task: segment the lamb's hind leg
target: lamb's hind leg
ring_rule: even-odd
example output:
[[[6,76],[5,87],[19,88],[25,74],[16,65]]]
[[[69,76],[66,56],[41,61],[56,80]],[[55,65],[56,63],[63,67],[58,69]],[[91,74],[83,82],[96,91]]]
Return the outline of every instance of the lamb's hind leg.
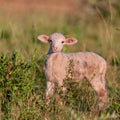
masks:
[[[103,109],[105,104],[108,103],[108,99],[106,87],[104,86],[106,86],[105,83],[105,80],[103,80],[102,79],[102,75],[98,75],[100,76],[95,76],[90,82],[90,83],[95,91],[99,99],[99,110],[102,110]],[[102,81],[103,81],[104,81],[103,83]],[[104,77],[104,79],[105,79],[105,78]]]

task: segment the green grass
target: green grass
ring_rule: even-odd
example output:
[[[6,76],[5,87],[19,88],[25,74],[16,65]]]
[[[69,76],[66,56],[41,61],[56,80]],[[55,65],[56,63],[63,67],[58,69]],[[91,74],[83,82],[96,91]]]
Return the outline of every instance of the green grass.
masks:
[[[120,34],[119,27],[119,16],[112,16],[113,19],[111,21],[111,14],[106,17],[102,18],[97,16],[93,22],[92,18],[85,21],[78,17],[76,19],[72,16],[68,14],[64,15],[61,15],[57,17],[46,14],[40,14],[36,13],[30,13],[25,16],[19,16],[19,18],[13,15],[6,16],[5,14],[1,13],[0,22],[0,86],[0,119],[7,120],[44,120],[45,118],[49,120],[113,120],[118,120],[120,117],[120,75],[119,77],[120,71],[120,40],[119,42]],[[78,84],[74,83],[70,83],[66,86],[68,87],[67,94],[61,94],[63,102],[64,100],[64,105],[61,105],[55,101],[55,97],[51,98],[51,104],[46,106],[44,96],[46,85],[45,77],[42,68],[48,48],[48,45],[44,44],[37,40],[37,36],[40,34],[50,34],[57,31],[64,34],[68,37],[74,37],[78,39],[78,43],[73,46],[65,46],[63,50],[65,52],[87,51],[91,51],[95,52],[99,54],[105,58],[108,64],[107,77],[107,87],[109,95],[109,103],[101,113],[97,113],[95,110],[97,106],[97,99],[94,92],[90,86],[86,81],[83,81]],[[56,93],[60,91],[56,89]]]
[[[120,82],[118,78],[114,79],[113,79],[108,76],[107,79],[109,78],[111,80],[107,80],[107,87],[109,94],[109,98],[110,102],[109,103],[104,110],[100,113],[99,114],[96,110],[97,106],[97,97],[96,97],[94,92],[91,87],[88,83],[87,81],[83,81],[78,84],[74,83],[67,83],[67,93],[62,93],[56,86],[56,90],[55,94],[60,93],[62,97],[61,97],[65,104],[61,106],[55,99],[54,96],[51,100],[50,104],[48,105],[45,104],[45,100],[44,96],[46,83],[42,68],[43,61],[45,57],[43,56],[39,56],[38,58],[39,52],[35,51],[33,55],[28,59],[30,60],[24,60],[21,58],[20,53],[16,52],[11,53],[11,55],[1,55],[0,58],[0,97],[1,109],[0,113],[2,119],[7,119],[11,120],[16,119],[14,120],[21,119],[40,120],[47,118],[47,119],[56,120],[58,119],[63,120],[70,119],[74,120],[81,119],[86,120],[86,119],[90,120],[94,119],[95,120],[117,119],[119,118],[120,110],[120,100],[119,95],[120,97],[119,89],[120,91],[119,84]],[[115,70],[117,66],[113,66],[112,69],[112,74],[117,74]],[[111,69],[109,69],[110,73]]]

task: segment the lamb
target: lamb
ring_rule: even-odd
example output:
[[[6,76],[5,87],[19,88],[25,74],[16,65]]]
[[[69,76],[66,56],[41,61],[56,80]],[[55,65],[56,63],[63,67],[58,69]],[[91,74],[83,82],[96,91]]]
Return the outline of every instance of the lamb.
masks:
[[[69,53],[65,53],[61,52],[63,47],[63,45],[72,45],[78,42],[77,41],[75,38],[66,38],[60,33],[54,33],[49,36],[45,35],[39,35],[37,39],[45,43],[49,43],[50,45],[49,51],[48,51],[44,65],[43,69],[44,69],[45,74],[47,82],[46,93],[45,92],[46,98],[46,99],[50,99],[48,98],[53,95],[54,91],[55,83],[57,82],[60,87],[64,90],[65,90],[64,83],[64,81],[68,73],[67,74],[67,70],[71,60],[72,60],[74,64],[73,68],[73,72],[70,76],[75,82],[79,82],[80,80],[87,79],[96,93],[98,97],[99,101],[99,109],[103,109],[104,105],[108,102],[108,99],[106,87],[106,82],[105,78],[107,65],[106,61],[100,56],[95,53],[91,52],[85,52]]]

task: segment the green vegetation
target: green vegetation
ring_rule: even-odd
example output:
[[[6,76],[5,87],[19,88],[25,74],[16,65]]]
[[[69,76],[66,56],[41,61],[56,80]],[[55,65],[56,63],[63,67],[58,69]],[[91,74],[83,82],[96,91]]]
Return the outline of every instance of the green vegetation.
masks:
[[[51,120],[119,120],[120,118],[120,53],[120,34],[119,21],[120,7],[118,4],[115,9],[117,10],[116,14],[109,13],[105,11],[95,10],[99,13],[96,16],[88,18],[82,19],[78,16],[69,14],[61,15],[57,16],[46,14],[34,12],[29,13],[26,15],[20,15],[18,18],[18,15],[0,13],[0,120],[42,120],[46,119]],[[57,31],[66,35],[67,37],[72,36],[78,39],[78,43],[73,46],[65,46],[63,50],[65,52],[87,51],[91,51],[95,52],[99,54],[105,58],[108,64],[107,77],[107,87],[109,95],[109,103],[101,113],[96,111],[97,105],[97,98],[94,92],[91,87],[87,82],[88,81],[83,81],[78,84],[74,83],[67,83],[67,93],[65,94],[60,91],[57,86],[55,94],[59,93],[61,94],[61,98],[64,102],[64,105],[60,105],[53,96],[49,105],[46,105],[44,96],[46,85],[45,77],[42,68],[45,59],[45,55],[48,49],[48,45],[42,43],[37,40],[37,36],[40,34],[50,34]]]

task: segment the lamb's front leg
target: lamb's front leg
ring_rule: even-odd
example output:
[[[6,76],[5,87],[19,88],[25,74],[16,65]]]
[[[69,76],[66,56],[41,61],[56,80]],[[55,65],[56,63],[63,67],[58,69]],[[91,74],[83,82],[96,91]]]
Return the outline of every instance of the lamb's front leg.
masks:
[[[50,101],[50,97],[53,95],[54,91],[54,88],[55,86],[53,82],[49,81],[47,81],[46,92],[46,94],[45,94],[47,105]]]

